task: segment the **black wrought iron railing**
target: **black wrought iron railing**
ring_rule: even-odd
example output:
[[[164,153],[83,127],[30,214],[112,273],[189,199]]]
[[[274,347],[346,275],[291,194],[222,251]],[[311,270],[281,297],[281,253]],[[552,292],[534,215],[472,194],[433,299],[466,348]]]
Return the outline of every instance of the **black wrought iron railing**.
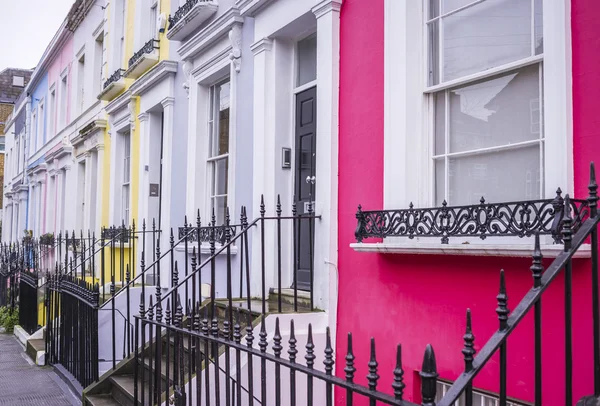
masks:
[[[37,273],[24,271],[20,273],[19,300],[19,325],[29,334],[33,334],[38,328],[38,277]]]
[[[355,233],[356,240],[360,243],[369,238],[406,237],[410,239],[417,237],[440,237],[442,244],[448,244],[452,237],[474,237],[482,239],[489,237],[530,237],[537,233],[543,235],[551,235],[556,244],[562,241],[561,231],[564,214],[564,201],[560,187],[554,199],[548,199],[499,203],[486,203],[483,197],[478,205],[458,206],[450,206],[444,201],[440,207],[430,208],[415,208],[411,202],[408,209],[364,211],[360,205],[356,214],[357,226]],[[589,214],[588,201],[578,199],[570,199],[570,206],[573,213],[573,230],[577,231]]]
[[[187,238],[188,243],[196,243],[199,241],[202,243],[209,243],[212,237],[213,227],[209,226],[201,227],[195,227],[191,225],[180,227],[179,228],[178,234],[180,239]],[[214,229],[214,237],[221,245],[225,243],[226,238],[225,235],[226,233],[225,226],[216,226]],[[241,228],[241,225],[231,225],[228,230],[230,237],[235,237],[237,230]]]
[[[119,68],[105,81],[103,85],[103,89],[105,89],[113,83],[116,82],[122,78],[125,71],[124,69]]]
[[[47,314],[46,337],[46,364],[61,364],[84,388],[98,379],[99,374],[98,345],[98,320],[99,286],[71,276],[57,273],[49,277],[49,284],[46,292]]]
[[[159,50],[159,40],[151,39],[143,45],[137,52],[135,52],[128,62],[128,67],[131,68],[143,55],[152,53],[155,50]]]
[[[204,2],[210,2],[214,0],[187,0],[184,4],[179,7],[173,15],[169,15],[168,19],[169,23],[168,29],[172,28],[180,21],[193,9],[196,4]]]

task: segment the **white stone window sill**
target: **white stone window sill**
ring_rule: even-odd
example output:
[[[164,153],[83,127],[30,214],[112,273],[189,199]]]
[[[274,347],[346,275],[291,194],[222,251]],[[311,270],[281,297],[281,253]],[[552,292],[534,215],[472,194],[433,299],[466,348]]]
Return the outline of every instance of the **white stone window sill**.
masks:
[[[207,244],[202,244],[201,251],[201,255],[211,255],[210,245],[206,243]],[[187,249],[188,254],[192,254],[194,246],[197,250],[197,243],[189,243]],[[182,242],[181,244],[175,247],[175,251],[180,252],[185,252],[185,247]],[[238,251],[237,246],[233,245],[230,250],[232,255],[236,255]],[[224,255],[228,254],[226,249],[221,252],[216,255]],[[215,248],[216,251],[219,251],[222,247],[221,245],[217,244]]]
[[[483,256],[524,257],[531,257],[533,250],[533,244],[487,244],[483,243],[473,244],[444,244],[438,243],[384,242],[382,243],[353,243],[349,245],[354,251],[359,252],[381,253],[388,254],[417,254],[440,255]],[[544,258],[556,258],[563,250],[563,246],[559,244],[543,244],[541,247]],[[583,244],[572,258],[591,258],[591,249],[590,244]]]

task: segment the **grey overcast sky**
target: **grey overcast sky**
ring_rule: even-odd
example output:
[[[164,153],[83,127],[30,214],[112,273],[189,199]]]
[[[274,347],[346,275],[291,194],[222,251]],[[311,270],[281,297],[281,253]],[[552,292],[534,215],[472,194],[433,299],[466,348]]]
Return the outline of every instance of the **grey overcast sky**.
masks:
[[[0,15],[2,19],[2,44],[0,48],[0,71],[7,67],[20,68],[32,68],[36,66],[43,53],[66,16],[74,0],[0,0]]]

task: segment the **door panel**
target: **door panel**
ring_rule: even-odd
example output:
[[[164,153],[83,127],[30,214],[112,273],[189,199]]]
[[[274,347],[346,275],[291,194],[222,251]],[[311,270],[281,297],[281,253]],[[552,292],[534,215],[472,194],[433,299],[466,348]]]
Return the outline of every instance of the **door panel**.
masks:
[[[308,214],[310,202],[315,200],[316,167],[316,87],[297,94],[296,99],[296,113],[295,144],[296,152],[295,195],[298,214]],[[297,227],[297,233],[295,240],[297,245],[296,250],[298,254],[297,263],[297,273],[298,289],[310,290],[311,249],[314,245],[314,220],[299,220]]]

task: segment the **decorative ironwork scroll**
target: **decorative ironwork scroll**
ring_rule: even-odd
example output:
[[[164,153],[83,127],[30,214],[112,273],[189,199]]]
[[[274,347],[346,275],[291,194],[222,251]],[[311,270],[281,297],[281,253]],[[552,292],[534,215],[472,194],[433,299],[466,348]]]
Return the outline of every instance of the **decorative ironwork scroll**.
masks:
[[[105,89],[110,85],[115,82],[116,82],[122,78],[125,71],[124,70],[119,68],[105,81],[103,85],[103,89]]]
[[[187,227],[179,227],[179,239],[183,239],[188,234],[188,242],[198,242],[199,238],[201,243],[210,242],[212,237],[212,231],[213,227],[209,226],[204,227],[200,227],[200,231],[198,234],[198,228],[189,226]],[[220,226],[214,226],[214,237],[215,241],[223,245],[225,242],[226,237],[225,235],[226,225]],[[236,234],[236,228],[241,227],[237,225],[229,225],[230,238],[233,238]]]
[[[129,69],[145,54],[150,54],[155,50],[159,49],[159,40],[151,39],[143,45],[141,49],[134,53],[134,55],[129,59],[128,64]]]
[[[196,4],[203,2],[213,1],[211,0],[187,0],[183,5],[178,8],[174,14],[168,17],[169,25],[168,29],[172,29],[174,25],[175,25],[186,15],[191,11]]]
[[[482,240],[491,236],[499,236],[528,237],[538,233],[542,235],[552,235],[555,243],[562,242],[561,230],[564,211],[564,201],[561,195],[562,191],[558,188],[556,197],[552,199],[524,201],[490,204],[482,197],[479,205],[459,206],[450,206],[444,201],[441,207],[431,208],[415,208],[411,202],[408,209],[369,211],[363,211],[360,205],[356,215],[357,220],[356,239],[360,244],[365,238],[407,237],[411,239],[418,237],[440,237],[443,244],[449,244],[449,237],[478,237]],[[570,204],[573,217],[573,228],[575,232],[589,215],[588,200],[571,199]]]
[[[121,226],[118,227],[103,228],[101,234],[101,238],[108,240],[114,239],[118,241],[128,242],[129,238],[130,230],[126,227]]]

